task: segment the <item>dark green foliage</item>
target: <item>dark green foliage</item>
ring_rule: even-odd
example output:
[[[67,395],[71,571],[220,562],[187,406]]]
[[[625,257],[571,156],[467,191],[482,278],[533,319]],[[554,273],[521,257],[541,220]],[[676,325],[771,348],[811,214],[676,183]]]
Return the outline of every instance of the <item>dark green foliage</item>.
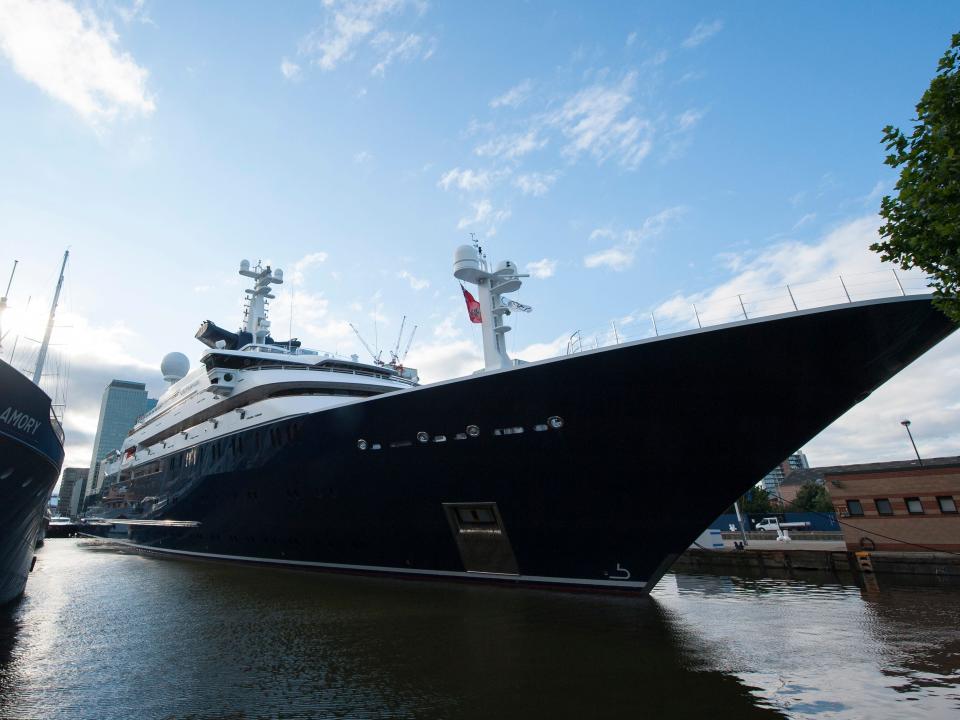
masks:
[[[770,513],[775,511],[772,505],[770,496],[766,490],[762,487],[758,486],[753,488],[740,498],[740,507],[742,512],[749,513]]]
[[[799,512],[820,512],[829,513],[835,511],[825,487],[817,482],[811,480],[804,483],[801,486],[794,502],[788,509]]]
[[[885,127],[883,141],[889,153],[884,163],[901,170],[894,197],[883,197],[880,214],[886,222],[881,228],[882,241],[871,245],[871,249],[880,253],[883,260],[895,262],[905,268],[918,267],[930,276],[935,289],[936,303],[952,320],[960,321],[960,302],[957,297],[960,283],[960,33],[953,35],[951,46],[940,61],[937,73],[916,108],[916,123],[909,137],[893,126]]]

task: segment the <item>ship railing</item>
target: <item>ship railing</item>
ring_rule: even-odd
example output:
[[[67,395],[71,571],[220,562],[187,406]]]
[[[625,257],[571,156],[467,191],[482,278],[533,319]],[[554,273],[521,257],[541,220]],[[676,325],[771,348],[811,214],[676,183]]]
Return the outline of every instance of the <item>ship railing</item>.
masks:
[[[868,300],[930,293],[929,279],[918,272],[890,270],[844,274],[829,279],[791,284],[778,287],[739,293],[724,285],[713,293],[675,297],[651,309],[638,309],[598,327],[574,330],[569,336],[555,342],[556,355],[571,354],[626,342],[781,314],[791,314],[821,307]]]
[[[322,367],[318,367],[307,365],[277,365],[273,366],[257,366],[244,368],[242,372],[283,370],[294,371],[307,371],[344,374],[370,377],[387,381],[393,381],[411,385],[415,384],[415,381],[405,378],[400,375],[388,375],[371,371],[341,368]]]

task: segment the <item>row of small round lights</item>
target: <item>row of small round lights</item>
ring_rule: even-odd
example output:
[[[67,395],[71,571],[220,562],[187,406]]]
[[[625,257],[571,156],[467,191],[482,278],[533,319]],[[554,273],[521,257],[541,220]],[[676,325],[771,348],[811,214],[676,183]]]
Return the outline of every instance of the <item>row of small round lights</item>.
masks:
[[[546,421],[550,428],[555,429],[559,429],[563,427],[564,423],[563,419],[558,416],[552,416]],[[479,426],[471,424],[466,427],[466,435],[473,438],[480,436],[480,430]],[[418,442],[423,443],[429,442],[430,437],[428,433],[424,431],[419,431],[416,436]],[[369,447],[368,442],[364,439],[358,439],[357,444],[358,449],[365,450]],[[446,440],[445,436],[438,436]]]

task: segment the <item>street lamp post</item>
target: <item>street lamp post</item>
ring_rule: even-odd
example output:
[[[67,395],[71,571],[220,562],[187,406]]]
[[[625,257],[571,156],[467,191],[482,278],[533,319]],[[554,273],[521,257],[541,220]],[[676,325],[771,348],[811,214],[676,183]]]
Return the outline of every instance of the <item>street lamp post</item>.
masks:
[[[900,422],[905,428],[907,432],[916,455],[920,466],[923,466],[923,462],[920,456],[910,430],[911,421],[907,419]]]

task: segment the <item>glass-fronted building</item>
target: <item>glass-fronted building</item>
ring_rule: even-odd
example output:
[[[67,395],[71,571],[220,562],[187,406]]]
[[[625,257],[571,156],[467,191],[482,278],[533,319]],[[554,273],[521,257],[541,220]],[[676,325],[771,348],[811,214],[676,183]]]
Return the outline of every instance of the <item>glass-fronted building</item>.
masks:
[[[98,485],[98,472],[100,461],[112,451],[120,450],[124,439],[137,420],[149,408],[146,388],[144,383],[119,380],[113,380],[104,390],[97,431],[94,443],[94,452],[86,483],[84,498],[99,494],[102,489]]]

